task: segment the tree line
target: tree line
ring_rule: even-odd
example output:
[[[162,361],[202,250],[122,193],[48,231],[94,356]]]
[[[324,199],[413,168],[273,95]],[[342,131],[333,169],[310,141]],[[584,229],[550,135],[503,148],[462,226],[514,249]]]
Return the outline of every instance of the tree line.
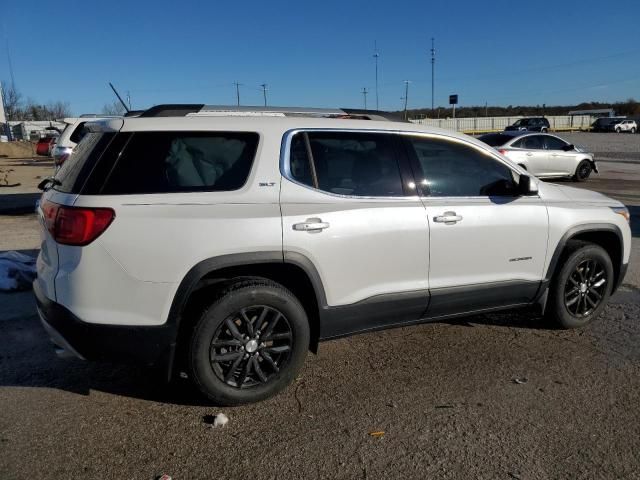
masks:
[[[31,121],[45,120],[50,121],[71,116],[71,111],[69,103],[60,101],[52,102],[41,104],[30,98],[24,99],[23,95],[14,85],[7,82],[1,82],[2,98],[5,109],[7,120],[12,121],[20,120]]]

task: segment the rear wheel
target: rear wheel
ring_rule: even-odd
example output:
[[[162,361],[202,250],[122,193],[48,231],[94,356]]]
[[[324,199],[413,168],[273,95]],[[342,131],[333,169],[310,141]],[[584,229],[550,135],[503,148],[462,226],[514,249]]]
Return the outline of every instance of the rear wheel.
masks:
[[[587,160],[582,160],[576,169],[573,179],[578,182],[582,182],[587,180],[591,174],[592,168],[591,163]]]
[[[259,401],[272,396],[287,386],[294,378],[304,361],[309,345],[309,324],[304,308],[293,294],[281,285],[266,279],[248,279],[235,282],[220,292],[218,298],[202,314],[193,332],[189,350],[189,363],[191,376],[202,393],[217,404],[230,406]]]
[[[613,282],[613,268],[611,260],[606,251],[600,246],[585,242],[571,242],[569,246],[560,270],[553,280],[549,292],[549,299],[545,315],[562,328],[576,328],[584,326],[592,322],[602,311],[611,293]]]

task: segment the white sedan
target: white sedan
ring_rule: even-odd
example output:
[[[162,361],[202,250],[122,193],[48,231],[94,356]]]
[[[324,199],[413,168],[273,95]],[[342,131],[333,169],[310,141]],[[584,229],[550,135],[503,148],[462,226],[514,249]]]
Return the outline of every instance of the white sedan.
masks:
[[[518,132],[489,133],[478,138],[482,141],[493,147],[508,158],[536,176],[541,178],[548,177],[570,177],[575,181],[583,181],[587,180],[592,171],[598,172],[593,154],[587,152],[554,135],[539,133],[526,134],[522,135]]]

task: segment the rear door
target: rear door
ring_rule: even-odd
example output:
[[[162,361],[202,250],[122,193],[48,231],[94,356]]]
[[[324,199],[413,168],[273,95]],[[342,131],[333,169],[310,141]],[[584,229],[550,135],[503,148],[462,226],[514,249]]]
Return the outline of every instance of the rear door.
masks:
[[[425,208],[416,193],[414,181],[404,158],[399,154],[398,135],[360,131],[310,131],[288,132],[284,141],[283,178],[280,197],[283,226],[283,244],[285,259],[293,260],[302,258],[314,265],[322,282],[326,298],[320,335],[325,338],[420,318],[427,307],[428,293],[429,236]]]
[[[543,175],[547,174],[546,167],[547,154],[544,150],[543,135],[528,135],[513,143],[520,148],[519,157],[516,163],[524,165],[526,169],[534,175]]]
[[[430,253],[429,280],[431,299],[428,316],[434,317],[502,306],[524,304],[534,297],[542,278],[547,246],[548,224],[546,207],[538,196],[523,197],[517,194],[515,174],[508,166],[486,151],[466,142],[448,137],[428,135],[407,135],[406,139],[428,216]]]
[[[563,149],[570,144],[557,137],[549,135],[544,135],[544,145],[547,156],[545,160],[545,169],[548,174],[562,176],[572,174],[574,173],[577,166],[575,162],[575,151],[566,151]]]

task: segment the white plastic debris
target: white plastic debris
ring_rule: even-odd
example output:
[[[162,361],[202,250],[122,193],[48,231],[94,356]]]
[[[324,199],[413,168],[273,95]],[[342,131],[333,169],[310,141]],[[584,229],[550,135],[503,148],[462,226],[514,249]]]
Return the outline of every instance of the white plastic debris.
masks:
[[[215,417],[213,425],[214,428],[221,427],[219,426],[223,427],[227,424],[229,420],[227,416],[222,413],[218,413]]]
[[[526,379],[528,378],[515,378],[513,379],[514,383],[519,384],[526,384],[528,380]]]
[[[16,251],[0,252],[0,290],[8,291],[13,290],[29,290],[36,275],[36,259]]]

